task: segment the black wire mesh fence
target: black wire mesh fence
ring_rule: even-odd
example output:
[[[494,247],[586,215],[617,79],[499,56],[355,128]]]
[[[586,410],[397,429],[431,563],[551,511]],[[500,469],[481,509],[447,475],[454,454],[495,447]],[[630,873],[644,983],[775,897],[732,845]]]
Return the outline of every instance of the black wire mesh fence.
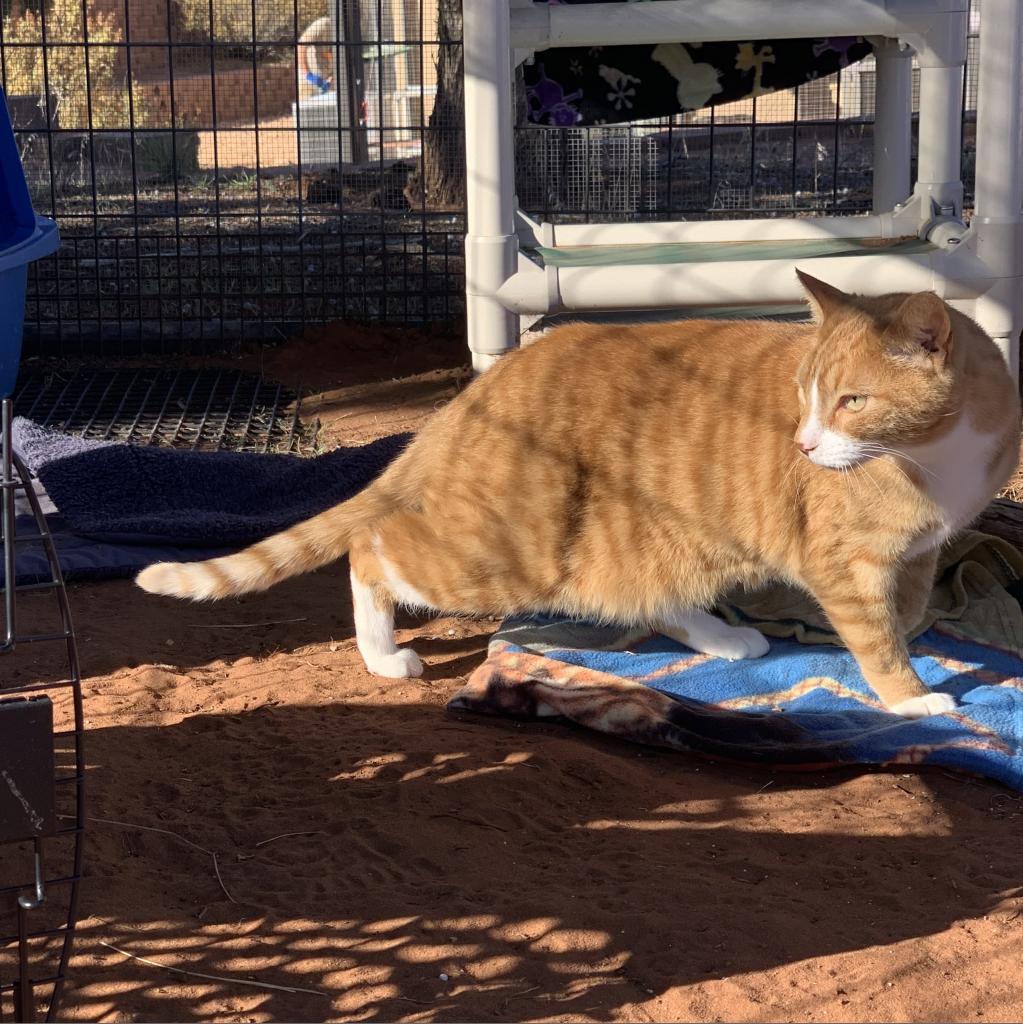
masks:
[[[58,255],[33,267],[26,318],[28,354],[131,356],[143,353],[209,352],[245,341],[283,338],[306,324],[346,318],[430,322],[459,316],[463,305],[459,0],[2,0],[0,70],[38,210],[59,220],[64,243]],[[874,91],[872,57],[837,74],[790,90],[652,122],[617,126],[520,128],[518,141],[519,197],[528,211],[561,218],[661,218],[825,211],[856,213],[869,205]],[[964,106],[966,176],[970,176],[976,55],[973,43]]]
[[[342,318],[425,321],[449,318],[460,309],[462,213],[410,200],[405,186],[424,147],[439,49],[460,44],[435,42],[437,12],[431,0],[362,0],[341,6],[326,0],[10,0],[4,7],[0,68],[37,209],[59,220],[64,242],[58,257],[35,268],[27,313],[28,351],[108,353],[207,351],[237,340],[279,338],[306,323]]]

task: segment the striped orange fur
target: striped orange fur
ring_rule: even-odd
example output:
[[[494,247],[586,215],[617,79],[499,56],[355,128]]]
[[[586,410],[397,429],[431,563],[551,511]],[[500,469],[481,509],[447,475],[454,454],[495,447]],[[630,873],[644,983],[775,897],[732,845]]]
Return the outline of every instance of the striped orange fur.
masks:
[[[415,653],[393,647],[393,607],[398,603],[464,613],[564,613],[660,630],[706,653],[729,657],[758,656],[768,648],[758,633],[729,627],[701,612],[729,588],[782,578],[815,596],[885,705],[911,716],[948,710],[949,698],[928,693],[909,664],[904,635],[920,618],[930,593],[939,544],[978,515],[1016,465],[1020,425],[1018,392],[995,345],[975,324],[931,294],[852,297],[802,274],[816,317],[812,325],[749,321],[697,321],[635,326],[572,324],[505,358],[441,411],[376,483],[352,500],[233,556],[195,564],[158,564],[141,572],[137,583],[150,592],[202,599],[257,590],[350,553],[358,644],[371,670],[398,677],[422,671]]]

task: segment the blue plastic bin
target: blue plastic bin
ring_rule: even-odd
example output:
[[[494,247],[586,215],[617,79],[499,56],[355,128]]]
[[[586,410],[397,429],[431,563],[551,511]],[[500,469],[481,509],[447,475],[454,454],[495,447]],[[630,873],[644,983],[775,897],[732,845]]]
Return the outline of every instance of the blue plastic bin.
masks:
[[[59,247],[59,234],[54,220],[35,215],[4,94],[0,89],[0,398],[8,397],[13,393],[19,365],[22,341],[28,264],[54,252]]]

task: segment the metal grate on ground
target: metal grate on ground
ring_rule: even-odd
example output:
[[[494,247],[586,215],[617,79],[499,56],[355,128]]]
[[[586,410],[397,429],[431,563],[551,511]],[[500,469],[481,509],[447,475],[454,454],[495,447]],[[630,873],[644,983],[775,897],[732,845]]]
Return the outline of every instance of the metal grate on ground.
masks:
[[[87,438],[194,450],[310,454],[315,451],[319,423],[304,423],[300,416],[300,397],[282,385],[245,371],[214,369],[88,369],[44,370],[23,373],[13,402],[18,414],[47,427]]]

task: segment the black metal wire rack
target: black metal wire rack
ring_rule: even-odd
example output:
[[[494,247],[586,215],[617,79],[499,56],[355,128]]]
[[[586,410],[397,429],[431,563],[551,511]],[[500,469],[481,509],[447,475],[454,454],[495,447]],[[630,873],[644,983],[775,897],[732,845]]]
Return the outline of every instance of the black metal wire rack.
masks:
[[[12,401],[0,400],[0,528],[2,532],[2,631],[0,635],[0,743],[5,753],[0,771],[0,929],[0,1021],[55,1020],[75,935],[79,883],[82,869],[84,756],[82,687],[76,639],[67,594],[52,538],[31,479],[12,449]],[[16,552],[26,547],[41,546],[49,568],[44,577],[16,583]]]
[[[113,369],[83,367],[22,372],[14,398],[20,414],[45,427],[93,439],[209,451],[219,450],[308,454],[315,450],[318,425],[300,418],[300,396],[280,383],[268,381],[257,374],[232,369],[145,368]]]

